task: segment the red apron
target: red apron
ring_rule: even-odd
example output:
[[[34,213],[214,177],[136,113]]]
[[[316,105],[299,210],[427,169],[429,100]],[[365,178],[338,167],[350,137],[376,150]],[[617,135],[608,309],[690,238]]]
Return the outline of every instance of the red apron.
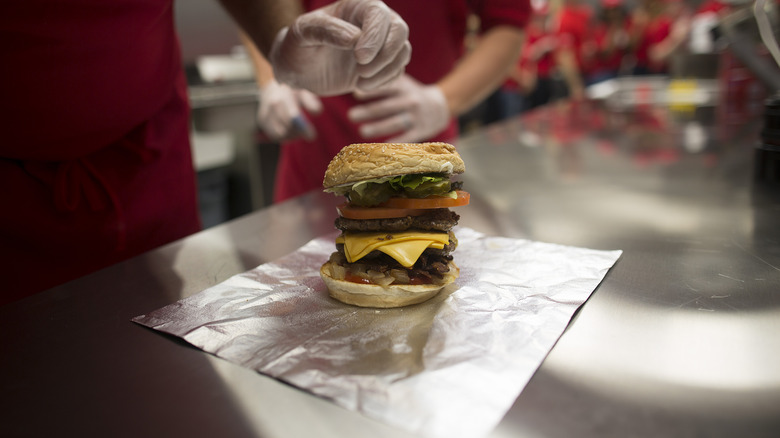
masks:
[[[186,91],[173,19],[172,0],[75,0],[63,3],[53,0],[26,0],[22,2],[4,2],[0,9],[0,49],[7,67],[0,72],[0,91],[7,109],[1,120],[4,140],[0,146],[0,244],[0,265],[4,274],[0,284],[0,304],[55,286],[200,230],[196,194],[196,182],[189,143],[189,118]]]

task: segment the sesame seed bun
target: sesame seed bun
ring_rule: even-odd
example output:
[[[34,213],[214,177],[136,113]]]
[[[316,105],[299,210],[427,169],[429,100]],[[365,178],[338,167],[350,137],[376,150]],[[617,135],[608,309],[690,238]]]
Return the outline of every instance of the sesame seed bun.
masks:
[[[331,161],[324,176],[323,185],[326,189],[345,184],[350,184],[364,180],[384,177],[410,174],[431,173],[460,174],[465,171],[464,163],[453,145],[439,142],[429,143],[368,143],[354,144],[344,147]]]

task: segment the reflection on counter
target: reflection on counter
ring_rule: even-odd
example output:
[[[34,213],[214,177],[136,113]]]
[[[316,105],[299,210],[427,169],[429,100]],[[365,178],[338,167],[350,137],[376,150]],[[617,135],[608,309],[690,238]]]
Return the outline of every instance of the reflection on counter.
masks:
[[[577,101],[562,99],[521,114],[515,118],[483,128],[495,143],[532,148],[543,148],[552,161],[549,169],[564,181],[581,180],[583,176],[594,177],[592,171],[606,165],[613,167],[616,174],[627,175],[625,181],[646,181],[643,175],[651,176],[654,180],[666,172],[675,172],[677,168],[689,168],[692,164],[706,171],[728,172],[730,168],[744,165],[746,147],[752,149],[761,128],[762,118],[751,109],[757,105],[763,110],[762,100],[740,101],[739,108],[748,110],[736,111],[717,80],[677,80],[664,76],[615,78],[588,89],[589,100]]]

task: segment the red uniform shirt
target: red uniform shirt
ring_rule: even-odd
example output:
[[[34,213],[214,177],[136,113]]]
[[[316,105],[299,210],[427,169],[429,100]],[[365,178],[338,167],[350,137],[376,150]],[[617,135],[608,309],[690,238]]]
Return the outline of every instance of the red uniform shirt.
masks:
[[[610,32],[609,26],[601,22],[593,27],[592,36],[595,45],[598,51],[599,55],[594,58],[594,64],[591,70],[595,72],[603,71],[618,72],[622,64],[624,58],[627,52],[626,44],[630,31],[631,22],[627,17],[622,24],[622,28],[614,30]],[[623,38],[626,42],[614,41],[617,38]],[[611,37],[613,41],[609,41]]]
[[[0,52],[4,57],[0,77],[4,110],[2,122],[4,141],[0,143],[0,197],[4,212],[0,217],[0,263],[4,270],[1,303],[45,289],[199,230],[194,171],[190,153],[186,89],[174,27],[172,0],[29,0],[3,3],[0,7]]]
[[[583,47],[589,36],[590,30],[589,26],[591,21],[592,11],[589,5],[565,5],[559,12],[557,24],[555,33],[557,37],[558,47],[561,50],[567,49],[573,51],[581,72],[587,72],[590,67],[585,61],[583,54]]]
[[[637,66],[646,68],[653,73],[664,73],[667,67],[666,63],[651,62],[649,56],[650,49],[655,45],[665,40],[670,34],[672,25],[674,21],[673,17],[666,14],[661,14],[651,20],[647,23],[635,52],[636,62]]]
[[[480,16],[482,29],[488,29],[497,25],[506,24],[521,27],[526,23],[531,8],[527,0],[487,0],[479,1],[457,0],[386,0],[386,4],[401,15],[409,26],[412,49],[412,58],[406,69],[407,73],[424,84],[435,83],[451,70],[463,53],[467,26],[466,21],[471,10]],[[350,95],[322,98],[324,109],[320,115],[307,115],[319,135],[312,141],[298,140],[285,143],[281,150],[276,180],[274,198],[276,202],[322,187],[322,178],[331,159],[343,147],[351,143],[369,141],[382,141],[382,138],[367,140],[360,136],[358,126],[349,121],[346,114],[350,108],[358,102]],[[447,129],[430,141],[452,141],[457,135],[457,121],[453,119]],[[306,5],[308,10],[330,4],[331,0],[309,0]]]
[[[724,2],[720,0],[706,0],[700,4],[695,13],[697,14],[712,13],[719,14],[727,11],[731,8],[729,4]]]
[[[526,28],[526,36],[519,63],[521,69],[536,69],[536,75],[540,78],[549,78],[554,70],[555,62],[553,55],[557,41],[556,36],[549,32],[541,26],[531,23]],[[538,45],[548,45],[552,46],[552,50],[548,51],[534,61],[534,56],[539,49]]]

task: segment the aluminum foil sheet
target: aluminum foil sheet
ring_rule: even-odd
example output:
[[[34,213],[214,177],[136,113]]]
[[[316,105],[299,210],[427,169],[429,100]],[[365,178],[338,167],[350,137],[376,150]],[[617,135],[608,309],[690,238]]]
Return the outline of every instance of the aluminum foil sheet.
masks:
[[[503,417],[565,329],[577,308],[584,303],[619,257],[622,251],[601,251],[508,238],[487,236],[469,228],[459,227],[454,230],[460,243],[453,255],[462,272],[456,283],[425,303],[402,308],[382,309],[352,307],[329,298],[318,269],[335,248],[334,235],[318,238],[276,262],[263,264],[192,296],[132,320],[138,323],[176,336],[209,353],[289,383],[349,409],[410,432],[429,437],[478,437],[489,433]]]

